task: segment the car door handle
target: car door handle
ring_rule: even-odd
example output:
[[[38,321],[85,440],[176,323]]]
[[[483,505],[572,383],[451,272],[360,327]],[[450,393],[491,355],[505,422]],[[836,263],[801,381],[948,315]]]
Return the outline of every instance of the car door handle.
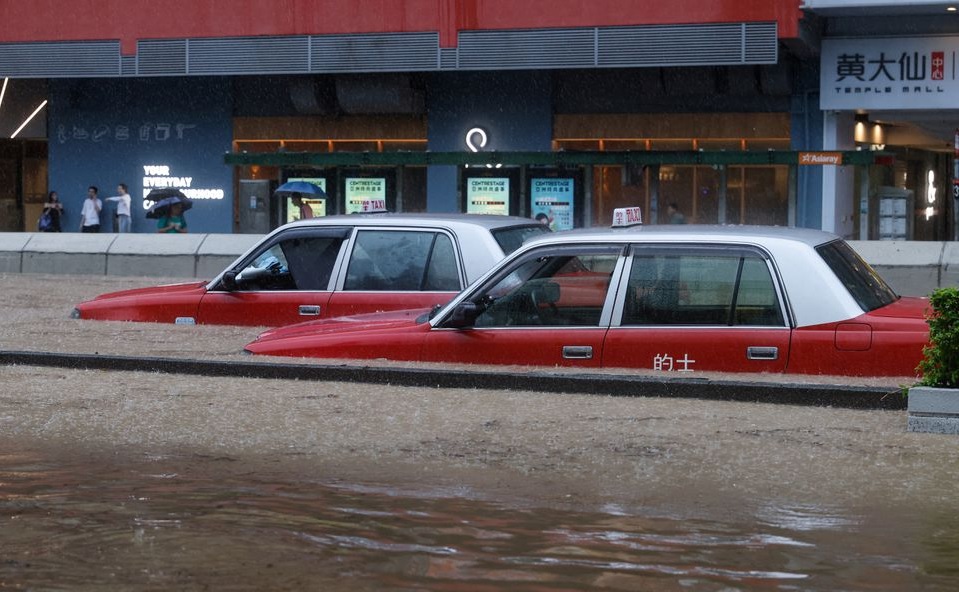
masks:
[[[321,312],[321,307],[318,305],[299,305],[299,315],[304,316],[319,316]]]
[[[593,355],[593,350],[592,346],[563,346],[563,359],[592,359]]]
[[[778,347],[762,346],[749,346],[747,349],[747,358],[751,360],[778,360]]]

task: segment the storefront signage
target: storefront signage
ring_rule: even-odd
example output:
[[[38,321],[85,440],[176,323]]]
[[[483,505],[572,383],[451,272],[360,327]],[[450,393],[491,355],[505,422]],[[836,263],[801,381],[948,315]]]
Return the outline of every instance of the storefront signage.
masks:
[[[488,144],[488,137],[487,133],[483,128],[477,127],[473,127],[465,134],[465,143],[468,149],[473,153],[477,153]],[[492,164],[486,164],[486,168],[495,168]],[[503,164],[499,163],[494,166],[497,168],[501,168]],[[466,164],[465,167],[469,168],[470,164]]]
[[[799,152],[799,165],[842,165],[842,153],[838,152]]]
[[[532,178],[531,183],[531,190],[530,194],[531,204],[530,216],[548,225],[553,230],[569,230],[573,228],[574,184],[574,178]]]
[[[322,217],[327,215],[326,206],[326,198],[318,195],[303,195],[301,198],[302,203],[308,207],[312,213],[312,217]],[[286,205],[287,217],[286,223],[301,219],[300,208],[293,203],[292,198],[288,196]],[[326,194],[326,178],[288,178],[287,182],[298,181],[307,182],[316,186]]]
[[[478,214],[509,215],[509,178],[494,178],[478,177],[467,179],[467,213]]]
[[[346,214],[350,214],[374,211],[385,211],[386,195],[386,178],[346,178],[345,183]]]
[[[145,198],[153,189],[170,188],[178,189],[191,200],[223,200],[226,192],[221,188],[202,188],[194,187],[194,176],[181,176],[174,174],[169,165],[143,165],[144,175],[142,179],[143,200],[143,210],[149,209],[154,202]]]
[[[822,42],[821,67],[821,108],[827,110],[855,110],[954,108],[959,86],[959,72],[957,66],[959,55],[959,37],[895,37],[863,39],[827,39]]]

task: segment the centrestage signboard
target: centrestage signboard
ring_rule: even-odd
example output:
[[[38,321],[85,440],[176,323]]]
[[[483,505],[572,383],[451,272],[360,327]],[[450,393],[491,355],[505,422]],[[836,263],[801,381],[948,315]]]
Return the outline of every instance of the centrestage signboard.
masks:
[[[573,228],[574,182],[573,178],[532,178],[531,183],[531,217],[547,224],[553,230],[569,230]]]
[[[484,178],[467,178],[467,213],[478,214],[509,215],[509,178]]]
[[[827,39],[822,42],[821,73],[821,108],[825,110],[846,110],[925,109],[954,108],[959,91],[957,60],[959,49],[959,37],[924,37],[918,38],[896,37],[863,39]]]
[[[345,183],[345,209],[348,214],[385,210],[386,190],[386,178],[346,178]]]

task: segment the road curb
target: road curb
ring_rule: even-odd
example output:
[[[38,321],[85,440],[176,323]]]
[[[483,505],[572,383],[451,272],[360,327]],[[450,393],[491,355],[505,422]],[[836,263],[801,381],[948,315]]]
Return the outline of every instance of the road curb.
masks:
[[[790,383],[766,383],[743,381],[724,381],[701,378],[665,378],[595,373],[557,374],[545,370],[520,373],[476,370],[407,368],[262,362],[225,361],[44,352],[0,351],[0,364],[38,366],[90,370],[132,371],[225,377],[352,382],[416,387],[507,390],[638,397],[667,397],[834,407],[858,409],[906,409],[906,399],[897,388],[864,386]]]

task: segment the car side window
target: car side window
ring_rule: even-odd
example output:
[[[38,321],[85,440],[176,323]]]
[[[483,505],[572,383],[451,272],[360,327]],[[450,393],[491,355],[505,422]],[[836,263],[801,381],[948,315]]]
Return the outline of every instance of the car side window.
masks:
[[[600,321],[613,271],[619,256],[619,252],[591,253],[564,252],[532,258],[523,262],[510,273],[473,298],[483,309],[474,323],[475,327],[547,326],[598,326]]]
[[[457,291],[461,289],[459,274],[456,255],[451,239],[446,234],[438,233],[436,236],[429,262],[423,287],[424,291]]]
[[[258,255],[240,271],[236,279],[239,289],[246,291],[306,290],[317,291],[328,290],[330,278],[343,240],[338,237],[325,237],[295,236],[276,243]]]
[[[358,291],[423,291],[427,290],[456,291],[460,289],[459,275],[452,243],[445,234],[431,231],[405,231],[363,230],[358,232],[345,279],[344,289]]]
[[[759,255],[740,254],[720,254],[646,253],[639,251],[634,253],[628,282],[621,325],[756,326],[783,326],[784,321],[776,290],[766,262]]]

